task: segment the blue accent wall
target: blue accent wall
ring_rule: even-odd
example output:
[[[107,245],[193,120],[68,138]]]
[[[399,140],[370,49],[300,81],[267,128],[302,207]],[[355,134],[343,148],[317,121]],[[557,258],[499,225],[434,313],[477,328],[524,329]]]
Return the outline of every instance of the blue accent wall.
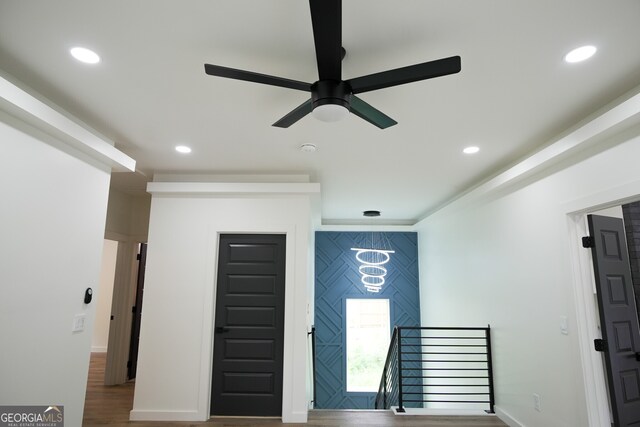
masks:
[[[360,264],[356,259],[351,247],[361,247],[363,241],[370,240],[371,233],[347,232],[316,232],[315,270],[316,384],[316,398],[315,407],[323,409],[365,409],[374,407],[375,393],[353,392],[346,393],[346,346],[345,307],[347,298],[384,298],[390,301],[391,326],[420,326],[418,258],[417,233],[384,233],[391,250],[395,251],[386,267],[388,271],[385,284],[379,293],[367,292],[362,284],[358,268]]]

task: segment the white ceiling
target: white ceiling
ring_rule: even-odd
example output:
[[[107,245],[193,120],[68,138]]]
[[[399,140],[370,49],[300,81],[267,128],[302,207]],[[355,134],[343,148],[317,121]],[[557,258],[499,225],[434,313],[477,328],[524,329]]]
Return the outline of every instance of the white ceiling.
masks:
[[[308,2],[303,0],[203,0],[196,1],[0,0],[0,68],[116,142],[116,146],[137,160],[139,169],[148,174],[173,172],[208,174],[310,174],[312,181],[322,183],[322,216],[325,222],[350,222],[362,218],[362,210],[379,209],[385,222],[412,223],[440,205],[544,145],[578,121],[640,84],[640,3],[636,0],[540,0],[536,1],[480,0],[343,0],[343,45],[348,52],[343,64],[343,79],[455,55],[462,56],[462,73],[362,94],[362,98],[400,123],[383,131],[352,115],[340,123],[320,123],[309,115],[288,129],[275,128],[270,125],[309,97],[304,92],[208,76],[204,72],[204,62],[310,82],[318,80]],[[561,58],[572,48],[587,44],[598,46],[597,56],[582,64],[565,64]],[[80,65],[67,52],[76,45],[92,48],[103,57],[100,65]],[[178,155],[172,148],[179,143],[193,147],[192,155]],[[461,154],[467,145],[478,145],[482,151],[473,157]],[[298,147],[307,142],[318,146],[316,153],[299,152]],[[115,181],[126,187],[127,178]]]

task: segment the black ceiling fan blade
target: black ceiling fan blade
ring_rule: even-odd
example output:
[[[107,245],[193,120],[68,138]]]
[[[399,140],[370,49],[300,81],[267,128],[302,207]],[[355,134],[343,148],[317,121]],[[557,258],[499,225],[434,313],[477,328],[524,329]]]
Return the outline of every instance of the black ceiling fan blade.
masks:
[[[397,122],[383,113],[356,96],[352,94],[350,104],[350,111],[354,114],[374,125],[381,129],[385,129],[398,123]]]
[[[205,64],[205,72],[209,75],[241,80],[286,88],[310,92],[311,90],[311,84],[294,80],[273,76],[247,71],[209,64]]]
[[[455,56],[437,60],[409,66],[355,78],[347,81],[350,85],[354,94],[366,92],[403,84],[458,73],[461,69],[461,60],[460,56]]]
[[[314,38],[319,77],[319,80],[341,80],[342,40],[342,11],[341,0],[310,0],[310,6]]]
[[[313,110],[312,99],[309,99],[273,124],[272,126],[284,128],[287,128],[308,114]]]

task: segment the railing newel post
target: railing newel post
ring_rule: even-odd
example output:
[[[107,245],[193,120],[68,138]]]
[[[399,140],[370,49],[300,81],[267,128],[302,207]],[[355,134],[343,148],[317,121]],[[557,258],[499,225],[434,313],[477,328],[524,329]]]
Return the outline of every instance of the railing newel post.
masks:
[[[492,360],[491,345],[490,326],[489,324],[485,330],[486,343],[487,351],[487,361],[489,389],[489,401],[490,409],[486,412],[490,413],[494,413],[494,406],[495,402],[494,391],[493,377]]]
[[[398,327],[397,346],[398,385],[398,402],[399,406],[398,407],[397,412],[405,412],[403,405],[403,392],[402,369],[402,327]]]

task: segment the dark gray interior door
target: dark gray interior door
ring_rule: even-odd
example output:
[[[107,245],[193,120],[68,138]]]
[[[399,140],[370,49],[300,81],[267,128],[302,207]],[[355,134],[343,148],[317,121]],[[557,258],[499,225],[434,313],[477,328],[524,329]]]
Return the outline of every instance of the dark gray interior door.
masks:
[[[628,255],[625,239],[624,223],[621,219],[593,215],[589,215],[588,219],[599,309],[605,359],[611,406],[615,426],[620,427],[640,425],[640,363],[637,359],[637,353],[640,349],[640,335]]]
[[[211,415],[280,416],[282,411],[282,389],[284,322],[285,235],[222,235],[220,238],[215,323],[211,405]]]
[[[134,379],[136,376],[139,345],[139,340],[141,321],[142,306],[144,289],[144,283],[146,264],[147,243],[141,243],[140,245],[138,257],[138,270],[136,292],[135,304],[132,310],[133,314],[129,354],[129,360],[127,365],[128,369],[128,379]]]

